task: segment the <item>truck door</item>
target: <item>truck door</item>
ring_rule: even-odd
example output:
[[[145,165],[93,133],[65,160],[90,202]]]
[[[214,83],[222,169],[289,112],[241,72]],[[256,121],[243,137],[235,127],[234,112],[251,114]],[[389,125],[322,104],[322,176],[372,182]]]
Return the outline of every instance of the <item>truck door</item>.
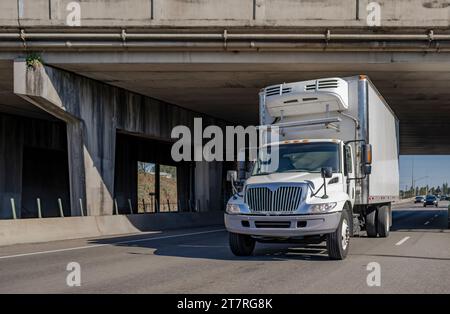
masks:
[[[354,167],[354,161],[352,147],[349,145],[344,145],[344,172],[346,188],[346,193],[348,194],[352,204],[354,204],[355,198],[355,180],[349,180],[347,179],[354,178],[355,174]]]

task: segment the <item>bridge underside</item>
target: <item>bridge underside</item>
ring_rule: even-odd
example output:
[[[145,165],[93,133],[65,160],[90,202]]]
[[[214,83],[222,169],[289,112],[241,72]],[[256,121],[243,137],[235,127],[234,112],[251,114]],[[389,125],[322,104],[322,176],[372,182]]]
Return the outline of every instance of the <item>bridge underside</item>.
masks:
[[[368,75],[385,98],[400,120],[400,154],[450,154],[450,58],[448,53],[411,53],[379,52],[375,53],[311,52],[209,52],[131,53],[124,55],[97,52],[95,57],[89,53],[54,53],[42,54],[46,63],[96,80],[199,112],[223,119],[234,124],[256,124],[258,117],[258,90],[266,85],[325,77],[364,74]],[[50,119],[54,118],[13,94],[12,60],[1,62],[0,111]]]
[[[450,154],[450,58],[448,53],[386,53],[298,52],[256,52],[222,53],[192,52],[190,53],[167,53],[129,54],[118,61],[114,55],[106,54],[91,61],[88,54],[75,57],[69,62],[60,62],[61,56],[47,55],[53,65],[82,75],[200,112],[225,119],[231,123],[257,123],[258,99],[259,88],[272,84],[334,76],[350,76],[360,74],[368,75],[400,119],[400,154]]]

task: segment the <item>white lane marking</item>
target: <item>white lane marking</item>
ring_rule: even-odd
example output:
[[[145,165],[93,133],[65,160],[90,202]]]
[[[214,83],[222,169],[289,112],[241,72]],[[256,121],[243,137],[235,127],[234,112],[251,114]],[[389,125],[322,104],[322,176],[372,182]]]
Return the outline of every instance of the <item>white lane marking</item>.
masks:
[[[207,231],[197,232],[181,234],[165,236],[145,238],[141,239],[133,240],[129,240],[102,244],[98,244],[76,247],[68,248],[52,250],[27,253],[11,255],[7,256],[0,256],[0,260],[2,259],[6,259],[18,257],[46,254],[62,252],[79,250],[86,249],[101,247],[111,245],[116,245],[141,242],[157,240],[173,238],[188,236],[204,234],[224,231],[227,229],[217,229],[215,230],[211,230]]]
[[[396,247],[397,246],[401,245],[409,239],[411,238],[408,236],[407,236],[405,237],[401,240],[396,243]]]

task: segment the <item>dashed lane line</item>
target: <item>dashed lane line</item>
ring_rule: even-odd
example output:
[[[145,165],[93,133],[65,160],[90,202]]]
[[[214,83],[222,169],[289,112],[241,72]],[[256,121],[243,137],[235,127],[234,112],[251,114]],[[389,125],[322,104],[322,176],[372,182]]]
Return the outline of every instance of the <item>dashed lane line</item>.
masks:
[[[402,245],[404,243],[409,239],[411,238],[408,236],[405,237],[396,243],[396,246]]]

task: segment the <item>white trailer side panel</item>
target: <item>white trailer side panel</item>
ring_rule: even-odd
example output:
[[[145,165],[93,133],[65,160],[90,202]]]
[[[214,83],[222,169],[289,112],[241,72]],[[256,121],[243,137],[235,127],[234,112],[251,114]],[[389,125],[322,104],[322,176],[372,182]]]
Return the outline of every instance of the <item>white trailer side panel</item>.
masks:
[[[387,202],[398,199],[399,193],[398,137],[397,130],[397,119],[371,84],[369,82],[368,91],[368,116],[369,142],[372,146],[372,172],[369,178],[369,203],[374,203]]]

